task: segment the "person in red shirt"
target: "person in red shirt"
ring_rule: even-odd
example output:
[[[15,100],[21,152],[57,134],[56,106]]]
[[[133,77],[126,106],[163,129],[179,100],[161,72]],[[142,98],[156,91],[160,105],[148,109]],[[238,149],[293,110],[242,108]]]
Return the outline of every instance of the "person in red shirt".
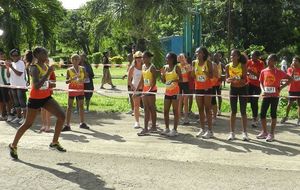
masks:
[[[288,119],[288,114],[289,116],[290,109],[294,101],[297,101],[298,107],[298,119],[297,124],[299,127],[300,123],[300,57],[296,56],[297,57],[294,57],[290,68],[288,68],[287,72],[289,76],[290,76],[295,80],[288,86],[289,96],[297,96],[296,98],[292,97],[289,98],[288,104],[286,110],[286,115],[283,119],[282,117],[281,123],[285,123]]]
[[[275,67],[277,60],[278,62],[278,58],[275,54],[271,54],[268,56],[267,63],[268,67],[261,72],[259,79],[261,87],[263,94],[263,98],[261,107],[261,111],[260,115],[261,119],[262,130],[259,135],[257,135],[258,140],[259,139],[266,139],[267,142],[270,142],[274,140],[274,135],[277,119],[277,108],[279,100],[279,95],[281,90],[285,87],[290,84],[293,79],[286,73],[280,70]],[[271,126],[271,131],[268,135],[267,129],[266,116],[267,111],[270,106],[271,106],[271,119],[272,117]],[[287,83],[281,84],[281,79],[287,79]]]
[[[247,63],[247,73],[248,91],[248,95],[260,95],[261,93],[259,78],[261,72],[264,68],[264,64],[263,61],[259,60],[260,52],[258,51],[253,51],[251,54],[251,58]],[[258,101],[259,97],[249,97],[248,102],[250,102],[251,106],[253,120],[251,125],[253,126],[251,127],[257,127],[258,125],[257,116],[258,118]]]

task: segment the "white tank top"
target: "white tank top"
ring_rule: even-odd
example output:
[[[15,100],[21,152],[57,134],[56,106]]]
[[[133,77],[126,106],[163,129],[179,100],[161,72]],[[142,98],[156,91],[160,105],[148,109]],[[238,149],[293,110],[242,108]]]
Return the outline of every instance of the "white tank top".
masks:
[[[141,79],[142,74],[142,70],[139,70],[134,67],[133,75],[132,84],[135,88],[137,88],[139,83]]]

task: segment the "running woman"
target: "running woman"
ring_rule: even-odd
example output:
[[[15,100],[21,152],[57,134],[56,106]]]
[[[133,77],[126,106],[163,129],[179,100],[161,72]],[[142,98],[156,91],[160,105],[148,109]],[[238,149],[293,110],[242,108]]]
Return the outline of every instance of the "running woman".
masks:
[[[264,68],[264,62],[259,59],[260,52],[258,51],[253,51],[251,54],[251,58],[247,63],[247,71],[248,91],[248,95],[260,95],[261,93],[259,78],[261,72]],[[251,105],[252,115],[253,118],[251,126],[255,128],[258,127],[258,101],[259,97],[249,97],[248,100],[249,101]]]
[[[165,83],[166,87],[165,93],[164,104],[164,119],[166,128],[162,133],[162,135],[166,135],[172,137],[176,136],[178,135],[177,128],[179,120],[179,115],[178,111],[179,111],[178,107],[179,103],[178,96],[180,90],[178,85],[179,81],[182,81],[180,68],[177,65],[177,55],[174,53],[168,53],[166,57],[166,61],[167,65],[164,66],[161,71],[162,82]],[[169,125],[169,115],[171,104],[173,108],[174,118],[174,127],[170,132]]]
[[[84,68],[85,67],[79,66],[79,64],[81,59],[79,55],[74,53],[71,57],[71,61],[73,65],[73,66],[68,69],[67,72],[66,83],[71,91],[68,92],[69,97],[68,100],[68,106],[66,112],[66,124],[62,130],[63,131],[71,131],[70,123],[73,104],[74,99],[76,98],[78,102],[79,107],[80,123],[79,127],[85,129],[89,129],[89,128],[84,121],[84,83],[88,77]]]
[[[151,59],[153,56],[152,52],[147,51],[143,53],[143,60],[142,75],[139,86],[143,86],[143,95],[142,100],[143,98],[145,116],[144,119],[144,129],[137,135],[141,136],[149,134],[149,132],[157,132],[156,121],[157,116],[156,111],[156,98],[155,93],[157,92],[156,79],[156,70],[155,66],[151,63]],[[149,123],[151,117],[152,122],[152,126],[149,131],[148,129],[148,125]]]
[[[239,50],[236,49],[231,51],[231,60],[232,62],[227,65],[226,68],[226,81],[231,84],[230,85],[230,104],[231,108],[230,123],[230,133],[228,139],[229,140],[235,140],[235,127],[237,108],[237,103],[239,98],[240,110],[242,118],[242,125],[243,129],[242,138],[243,141],[249,141],[249,138],[247,132],[247,116],[246,111],[247,101],[247,97],[245,97],[247,94],[247,88],[246,84],[247,78],[247,70],[246,65],[247,59],[244,55],[243,56]]]
[[[36,58],[37,62],[30,65],[31,85],[31,89],[27,106],[27,114],[24,122],[19,128],[15,136],[13,143],[9,144],[10,154],[13,159],[18,159],[17,148],[18,143],[20,139],[23,135],[32,125],[41,107],[47,110],[57,118],[54,135],[53,139],[51,144],[49,145],[51,149],[55,149],[61,152],[66,152],[66,149],[63,148],[58,141],[65,118],[65,115],[62,109],[59,105],[51,96],[50,89],[53,85],[48,80],[50,75],[54,70],[54,66],[48,66],[45,64],[48,58],[48,54],[47,50],[41,47],[38,47],[33,50],[32,55]]]
[[[282,118],[281,123],[285,123],[288,119],[288,116],[292,105],[294,101],[297,101],[298,109],[298,118],[297,125],[300,126],[300,58],[299,56],[295,56],[293,59],[291,66],[287,71],[288,75],[292,77],[295,80],[293,81],[292,81],[288,88],[289,94],[289,96],[297,96],[296,98],[290,97],[288,103],[286,110],[286,114],[284,118]]]
[[[183,123],[184,125],[189,124],[188,117],[188,96],[184,95],[185,94],[189,94],[189,77],[191,70],[191,68],[187,61],[185,56],[184,54],[180,54],[178,57],[178,62],[179,62],[178,66],[180,67],[181,71],[181,75],[182,81],[179,81],[180,92],[179,103],[179,120],[180,118],[180,117],[182,109],[182,105],[183,105],[184,113],[183,111],[184,117]]]
[[[140,116],[140,106],[141,98],[142,86],[139,86],[140,80],[141,82],[142,70],[142,60],[143,54],[141,51],[137,51],[134,55],[134,60],[133,64],[130,68],[128,72],[128,83],[130,86],[131,91],[133,91],[134,92],[132,98],[133,98],[134,106],[134,111],[135,123],[133,127],[136,128],[140,128],[139,118]]]
[[[193,70],[192,75],[194,76],[195,80],[195,86],[196,100],[198,108],[199,113],[200,125],[200,130],[196,135],[196,137],[208,138],[212,138],[214,136],[212,130],[212,126],[211,103],[211,99],[212,91],[211,78],[213,77],[213,73],[212,64],[208,59],[209,54],[208,50],[204,47],[198,47],[195,52],[197,59],[193,61]],[[205,130],[205,118],[206,118],[208,126],[208,130]]]
[[[277,118],[277,108],[279,100],[279,95],[281,90],[292,82],[293,78],[283,71],[280,70],[276,68],[276,64],[278,60],[278,57],[274,54],[270,54],[267,59],[267,63],[268,67],[262,71],[259,79],[261,87],[263,94],[263,98],[261,107],[261,111],[260,115],[261,119],[262,130],[259,135],[257,135],[258,140],[259,139],[266,139],[267,142],[272,142],[274,139],[274,135],[276,126]],[[270,106],[271,108],[271,130],[269,134],[267,131],[267,129],[266,114]],[[281,84],[281,79],[287,79],[287,83]]]

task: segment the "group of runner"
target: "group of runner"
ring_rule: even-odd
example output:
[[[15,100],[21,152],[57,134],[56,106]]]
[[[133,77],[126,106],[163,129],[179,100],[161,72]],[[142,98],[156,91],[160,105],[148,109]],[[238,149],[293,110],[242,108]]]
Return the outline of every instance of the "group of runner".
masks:
[[[206,47],[198,47],[195,52],[195,60],[189,63],[185,55],[181,54],[177,55],[171,52],[166,55],[166,62],[164,67],[159,70],[161,75],[161,80],[165,85],[164,112],[165,130],[160,134],[172,137],[178,135],[177,127],[181,117],[182,106],[183,108],[183,124],[189,124],[188,116],[190,107],[189,100],[195,97],[199,113],[200,130],[195,136],[208,139],[214,137],[213,128],[217,115],[221,115],[221,94],[222,80],[230,84],[230,91],[229,95],[231,111],[230,120],[229,124],[230,128],[228,140],[235,140],[235,127],[238,102],[239,104],[242,121],[242,140],[249,141],[249,137],[247,131],[247,116],[246,109],[248,101],[251,105],[252,115],[252,127],[258,127],[258,121],[261,121],[262,130],[256,137],[270,142],[274,140],[274,136],[277,118],[277,108],[279,100],[280,91],[287,86],[289,86],[289,95],[295,97],[289,98],[289,102],[297,100],[298,104],[298,114],[300,114],[299,106],[300,104],[300,61],[298,56],[294,57],[291,66],[287,73],[275,67],[278,61],[278,57],[274,54],[270,54],[267,59],[265,64],[260,58],[260,51],[255,51],[251,52],[251,58],[236,49],[231,50],[230,63],[225,66],[221,61],[221,53],[210,54]],[[157,70],[151,62],[153,55],[149,51],[143,52],[138,51],[133,54],[133,61],[128,70],[128,85],[133,94],[133,105],[135,120],[134,128],[139,128],[139,109],[142,98],[144,105],[145,116],[144,123],[144,128],[136,135],[143,136],[158,132],[156,121],[156,117],[155,94],[157,90],[156,82]],[[272,120],[270,132],[268,132],[266,124],[266,115],[270,106]],[[170,130],[169,123],[170,109],[172,105],[174,117],[174,122],[172,130]],[[259,117],[258,99],[262,95],[262,103]],[[148,126],[151,120],[151,127]],[[217,107],[217,97],[219,104]],[[299,118],[297,124],[300,124]]]
[[[188,115],[191,108],[190,100],[195,96],[199,114],[200,130],[195,136],[208,139],[214,137],[213,126],[217,115],[221,115],[221,87],[224,80],[230,84],[230,104],[231,108],[229,140],[235,140],[235,129],[237,106],[239,101],[243,130],[242,139],[248,142],[247,125],[247,115],[246,111],[247,101],[251,102],[251,106],[253,119],[252,126],[257,128],[258,122],[258,99],[262,92],[262,102],[260,114],[260,118],[262,129],[256,138],[263,139],[269,142],[274,140],[277,115],[277,109],[280,91],[285,87],[289,85],[290,102],[297,100],[298,104],[298,115],[300,119],[300,91],[300,58],[295,56],[287,74],[276,67],[278,59],[275,54],[270,54],[266,61],[266,69],[264,62],[259,59],[259,52],[255,51],[251,53],[251,59],[248,60],[246,55],[235,49],[231,51],[230,63],[225,66],[221,61],[221,53],[211,55],[205,47],[198,47],[195,52],[195,60],[190,62],[184,54],[177,55],[171,52],[166,55],[166,64],[159,71],[152,63],[153,54],[148,51],[142,52],[138,51],[133,54],[133,61],[128,71],[128,85],[132,93],[135,122],[134,127],[139,129],[139,108],[142,100],[145,113],[143,129],[136,135],[143,136],[158,132],[156,121],[156,96],[157,88],[156,83],[158,72],[160,72],[160,80],[165,84],[164,111],[165,128],[160,134],[173,137],[178,135],[178,126],[183,106],[183,124],[189,124]],[[16,48],[9,53],[12,61],[4,59],[4,52],[0,51],[1,85],[9,85],[0,87],[0,103],[2,118],[8,119],[12,105],[17,113],[18,123],[21,124],[12,143],[9,144],[10,154],[13,158],[18,158],[17,149],[18,142],[23,135],[32,125],[41,108],[57,117],[53,139],[49,147],[62,152],[66,151],[58,141],[61,131],[70,131],[71,111],[74,99],[77,99],[80,116],[80,128],[89,129],[84,120],[83,100],[84,96],[84,83],[89,83],[91,79],[85,68],[79,65],[81,57],[75,53],[71,58],[72,66],[67,69],[66,83],[69,85],[67,114],[52,97],[52,88],[56,87],[55,77],[51,81],[50,77],[54,72],[54,65],[49,65],[48,54],[46,48],[38,47],[31,51],[26,51],[24,66],[20,66],[20,53]],[[268,133],[266,122],[266,114],[270,106],[271,112],[271,129]],[[171,105],[174,116],[174,127],[170,130],[170,113]],[[13,75],[24,78],[26,84],[14,82]],[[26,106],[26,87],[29,83],[31,87],[28,101]],[[12,97],[13,103],[9,102],[8,97]],[[220,104],[217,106],[217,96]],[[65,120],[67,124],[63,127]]]

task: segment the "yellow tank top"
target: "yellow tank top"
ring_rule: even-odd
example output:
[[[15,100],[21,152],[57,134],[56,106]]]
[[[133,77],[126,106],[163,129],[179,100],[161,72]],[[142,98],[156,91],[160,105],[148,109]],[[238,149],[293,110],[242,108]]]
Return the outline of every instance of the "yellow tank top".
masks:
[[[78,77],[78,81],[79,81],[83,82],[85,78],[84,73],[84,68],[81,66],[79,66],[79,72],[77,73],[75,69],[73,68],[75,67],[72,67],[68,69],[70,78],[73,78]]]
[[[190,65],[184,65],[180,63],[179,66],[181,70],[181,73],[183,81],[188,81],[189,76],[188,73],[188,66]]]
[[[229,77],[232,78],[238,79],[238,80],[242,78],[243,73],[242,72],[242,67],[240,62],[237,66],[238,67],[234,67],[232,62],[230,63],[229,64]]]
[[[30,98],[35,99],[42,99],[50,96],[51,94],[50,88],[49,87],[49,83],[47,79],[42,86],[39,89],[35,89],[32,80],[32,87],[30,91]],[[46,70],[45,70],[37,64],[32,64],[35,66],[36,66],[39,71],[39,79],[41,79],[48,71],[49,68],[46,64]]]
[[[152,79],[153,81],[153,76],[151,72],[151,69],[153,65],[152,65],[147,69],[145,65],[143,65],[142,73],[144,81],[144,86],[150,86]]]
[[[207,62],[206,60],[204,64],[200,66],[199,63],[199,61],[197,60],[194,61],[194,65],[195,69],[194,70],[196,78],[196,81],[201,82],[205,82],[207,79],[206,74],[203,72],[206,70],[208,70]]]
[[[179,80],[179,78],[176,72],[176,67],[178,66],[175,66],[171,72],[169,72],[167,71],[168,67],[167,65],[165,68],[166,72],[165,76],[166,80],[166,84],[168,84],[171,82],[169,81],[175,80]]]
[[[44,65],[46,66],[46,70],[45,70],[37,64],[32,64],[36,66],[39,71],[39,79],[40,79],[47,73],[49,68],[48,65]],[[41,87],[40,90],[43,90],[48,89],[49,85],[49,81],[47,79]],[[31,83],[33,84],[33,80]]]

